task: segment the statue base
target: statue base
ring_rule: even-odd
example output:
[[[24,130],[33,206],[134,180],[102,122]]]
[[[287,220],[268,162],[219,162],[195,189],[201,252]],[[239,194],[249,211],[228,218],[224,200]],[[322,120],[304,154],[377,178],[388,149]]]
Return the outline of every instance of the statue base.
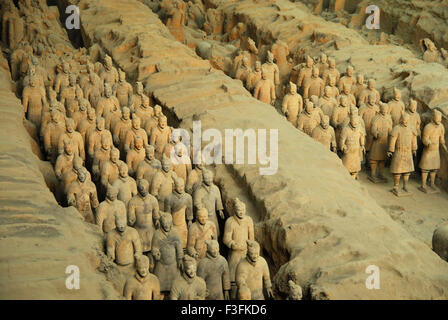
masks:
[[[438,188],[434,187],[430,187],[422,188],[421,186],[417,188],[419,189],[419,190],[427,194],[435,194],[440,193],[440,190]]]
[[[368,179],[372,182],[376,184],[381,183],[387,183],[388,181],[388,179],[384,177],[376,177],[368,176]]]
[[[394,195],[398,197],[403,197],[410,196],[414,193],[407,191],[402,190],[404,189],[399,190],[393,189],[391,191]]]

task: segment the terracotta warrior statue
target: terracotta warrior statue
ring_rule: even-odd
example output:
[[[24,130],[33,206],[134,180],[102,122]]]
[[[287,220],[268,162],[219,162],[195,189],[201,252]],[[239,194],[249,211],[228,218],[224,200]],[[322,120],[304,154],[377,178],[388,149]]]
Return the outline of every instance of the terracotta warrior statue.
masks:
[[[101,97],[98,101],[97,105],[96,106],[96,112],[97,116],[100,116],[105,118],[113,111],[118,110],[116,109],[121,110],[120,105],[118,99],[114,96],[113,95],[112,88],[107,82],[104,86],[104,97]]]
[[[205,280],[207,291],[206,300],[230,300],[230,288],[229,267],[226,260],[219,252],[219,245],[217,240],[206,240],[205,242],[207,246],[207,252],[205,257],[199,261],[197,271],[198,276]]]
[[[407,185],[410,175],[414,170],[414,165],[413,158],[416,154],[417,148],[417,139],[414,131],[410,126],[410,118],[408,114],[404,113],[401,118],[401,124],[394,127],[389,138],[388,149],[387,155],[392,158],[390,170],[394,177],[394,186],[392,192],[398,196],[411,194],[408,190]],[[401,177],[403,177],[403,192],[399,192],[398,187]]]
[[[66,128],[65,132],[60,134],[58,141],[58,153],[61,154],[64,148],[64,141],[69,141],[73,144],[74,148],[75,154],[79,155],[85,161],[85,149],[83,140],[81,134],[75,130],[75,124],[73,119],[67,117],[66,121]]]
[[[129,201],[127,209],[128,215],[128,225],[133,226],[139,233],[142,245],[142,251],[145,252],[151,251],[152,245],[152,241],[155,230],[160,227],[159,217],[159,208],[157,199],[148,192],[149,186],[147,180],[138,180],[137,186],[138,194],[136,195]]]
[[[133,91],[131,84],[126,81],[126,74],[120,68],[118,72],[119,76],[119,77],[118,81],[115,86],[114,91],[116,92],[116,96],[118,100],[121,107],[121,108],[125,107],[129,107],[131,104],[132,97]]]
[[[214,223],[208,220],[208,212],[206,208],[203,207],[196,211],[196,221],[190,225],[188,232],[187,249],[187,253],[194,258],[199,260],[206,256],[206,249],[205,240],[217,240],[217,235],[216,228]]]
[[[387,180],[384,176],[383,173],[385,162],[387,158],[388,138],[392,131],[393,126],[392,119],[388,116],[389,110],[389,105],[384,103],[380,103],[380,111],[377,116],[376,115],[371,124],[370,133],[373,139],[371,148],[369,154],[369,160],[371,172],[369,178],[373,182],[387,182]],[[378,176],[375,174],[378,167]]]
[[[118,193],[118,189],[112,186],[113,185],[108,185],[106,195],[106,199],[100,203],[96,211],[95,220],[101,231],[106,234],[116,228],[115,220],[116,222],[116,215],[126,219],[126,208],[123,202],[117,199]]]
[[[200,163],[194,164],[194,165],[193,169],[188,174],[185,188],[186,192],[192,195],[193,195],[194,191],[202,185],[202,178],[203,174],[202,171],[204,167],[202,161],[198,162]]]
[[[105,119],[102,117],[97,117],[96,122],[96,126],[95,130],[88,132],[86,137],[87,139],[87,148],[90,159],[93,159],[95,152],[95,151],[99,150],[102,146],[101,144],[102,136],[106,136],[111,142],[112,140],[112,136],[109,130],[105,129]]]
[[[351,93],[351,89],[352,87],[347,83],[342,86],[342,90],[338,98],[339,103],[345,96],[350,101],[350,105],[352,106],[356,106],[356,100],[355,96]]]
[[[144,160],[140,162],[137,168],[136,173],[136,177],[137,181],[141,179],[145,179],[149,184],[150,187],[152,184],[152,180],[156,172],[161,169],[161,162],[155,158],[154,151],[155,153],[154,146],[148,145],[145,149],[145,156]]]
[[[324,89],[324,82],[319,76],[319,69],[315,66],[312,71],[312,77],[308,79],[304,85],[303,92],[303,97],[306,99],[310,98],[313,94],[314,95],[318,97],[321,97]]]
[[[137,185],[134,179],[128,175],[128,167],[126,163],[122,162],[119,167],[119,175],[117,179],[112,183],[112,186],[116,187],[119,191],[118,195],[118,199],[124,202],[127,208],[129,202],[137,193]]]
[[[100,78],[103,84],[108,84],[112,89],[118,81],[119,78],[117,69],[113,66],[112,58],[110,56],[106,55],[104,59],[104,67],[103,71],[100,75]]]
[[[183,263],[184,267],[181,275],[176,278],[173,282],[171,289],[170,296],[170,300],[205,300],[206,296],[206,284],[203,279],[196,275],[197,268],[197,264],[196,260],[186,255],[183,259]]]
[[[137,116],[134,113],[132,120],[132,127],[127,131],[123,147],[126,154],[127,155],[131,150],[135,144],[136,137],[138,136],[142,139],[143,145],[143,146],[147,146],[148,144],[148,137],[144,129],[141,128],[141,119]]]
[[[168,294],[171,290],[173,283],[183,270],[182,260],[184,256],[179,236],[176,229],[173,228],[172,218],[170,214],[164,212],[161,214],[160,221],[160,228],[155,231],[152,244],[152,255],[155,261],[154,273],[159,279],[163,295]]]
[[[333,97],[331,95],[331,87],[327,85],[324,89],[322,97],[319,98],[319,105],[324,115],[326,115],[330,118],[334,110],[338,104],[337,100]]]
[[[101,171],[104,164],[110,160],[112,147],[110,139],[106,136],[104,134],[101,138],[101,148],[95,151],[93,159],[92,170],[93,178],[94,176],[94,181],[99,181]]]
[[[349,85],[350,89],[351,88],[355,85],[356,81],[354,75],[353,76],[354,69],[352,66],[348,66],[346,69],[346,74],[339,80],[338,85],[339,90],[342,91],[345,84]]]
[[[133,113],[137,108],[143,104],[143,101],[144,97],[148,97],[144,94],[144,90],[143,85],[141,82],[136,82],[136,92],[131,98],[131,102],[130,108]]]
[[[297,122],[297,128],[308,135],[311,136],[314,129],[315,128],[319,125],[320,121],[320,115],[317,109],[318,108],[314,108],[314,104],[309,100],[305,100],[305,108],[303,112],[299,115]]]
[[[159,118],[158,124],[155,128],[154,126],[151,131],[150,144],[155,147],[155,157],[160,160],[162,159],[163,150],[166,144],[170,142],[171,136],[171,128],[167,124],[167,120],[166,116],[162,115]]]
[[[247,240],[247,254],[245,258],[241,259],[236,268],[236,283],[239,291],[243,287],[247,286],[251,294],[251,300],[264,300],[263,287],[268,294],[268,298],[272,299],[273,295],[272,286],[270,278],[269,269],[266,260],[262,257],[260,257],[260,246],[255,240]]]
[[[349,116],[350,112],[350,103],[348,99],[347,98],[343,98],[340,103],[333,111],[333,113],[330,118],[330,123],[335,130],[336,138],[338,142],[339,140],[340,134],[342,130],[344,123],[345,119]]]
[[[150,105],[150,100],[145,94],[142,99],[142,104],[134,108],[134,114],[140,118],[141,120],[141,128],[145,128],[147,121],[151,119],[152,118],[154,114],[154,110],[153,109]]]
[[[59,154],[58,150],[59,136],[64,133],[66,128],[64,120],[64,117],[57,109],[53,108],[50,113],[51,117],[51,121],[46,126],[43,132],[43,137],[44,147],[47,155],[47,159],[53,164],[55,163],[56,159]]]
[[[246,56],[244,56],[242,60],[242,63],[236,71],[235,76],[235,78],[242,81],[244,85],[246,82],[249,75],[252,71],[249,58]]]
[[[129,175],[135,177],[138,166],[145,158],[145,150],[143,144],[143,140],[140,136],[136,136],[134,140],[134,144],[132,149],[127,153],[126,160],[129,170]]]
[[[427,44],[427,47],[425,52],[424,50],[423,59],[426,62],[440,62],[440,54],[436,47],[434,43],[428,39],[425,39]]]
[[[67,173],[73,169],[74,155],[74,150],[73,145],[70,140],[66,140],[65,142],[64,140],[64,152],[59,155],[56,161],[54,171],[57,179],[61,182],[64,177],[65,177]]]
[[[158,200],[160,209],[164,212],[164,203],[166,198],[172,193],[174,185],[175,178],[177,178],[176,174],[172,170],[172,164],[170,159],[164,156],[161,163],[162,167],[162,170],[158,170],[153,177],[152,181],[151,190],[151,194],[155,196]]]
[[[443,124],[441,123],[442,119],[442,115],[440,111],[433,109],[433,116],[432,121],[425,126],[423,130],[422,141],[424,147],[419,166],[421,170],[421,177],[422,181],[420,190],[426,193],[438,191],[435,186],[435,181],[436,175],[440,167],[440,160],[439,147],[442,147],[446,154],[448,154],[448,150],[446,145],[444,136],[445,134],[445,130]],[[429,174],[430,182],[428,186],[426,184]]]
[[[378,103],[380,100],[380,95],[378,91],[375,88],[376,83],[374,79],[369,79],[367,88],[362,91],[359,95],[358,100],[358,105],[360,106],[365,103],[367,102],[368,96],[372,93],[375,95],[376,99],[375,98],[375,103]]]
[[[328,85],[329,81],[329,77],[331,76],[335,78],[335,82],[338,83],[339,83],[340,77],[340,73],[337,69],[336,67],[336,63],[334,58],[328,58],[328,61],[329,67],[325,74],[322,77],[325,84],[326,85]]]
[[[59,94],[63,89],[69,85],[69,79],[70,67],[68,63],[63,61],[62,66],[62,72],[58,73],[55,79],[54,84],[54,89],[57,94]]]
[[[303,107],[303,100],[301,96],[297,92],[297,88],[294,83],[290,82],[289,85],[289,92],[284,97],[282,103],[282,111],[285,115],[290,123],[295,126],[297,122],[298,114],[302,113]]]
[[[185,249],[187,245],[188,233],[188,229],[192,223],[193,217],[193,210],[192,199],[191,195],[185,192],[185,185],[184,180],[180,178],[176,178],[174,181],[174,190],[169,196],[165,198],[164,205],[164,211],[169,213],[172,215],[173,225],[177,231],[180,237],[182,246]]]
[[[340,141],[339,145],[343,153],[342,160],[343,165],[346,167],[350,174],[354,179],[357,179],[358,174],[361,169],[361,163],[363,156],[365,152],[365,136],[362,130],[359,129],[360,124],[360,120],[358,115],[354,114],[350,114],[350,120],[349,124],[342,129],[340,137]]]
[[[40,130],[40,128],[42,117],[42,111],[44,106],[47,102],[46,99],[45,94],[37,85],[36,79],[33,76],[30,80],[30,85],[23,90],[22,98],[22,102],[24,109],[24,113],[27,119],[35,125],[37,130]]]
[[[274,56],[272,52],[268,50],[267,55],[266,61],[262,66],[262,71],[266,73],[267,77],[267,79],[271,80],[274,85],[274,86],[278,86],[280,82],[279,79],[279,69],[276,63],[274,63]]]
[[[340,104],[340,100],[342,99],[339,98],[340,92],[336,84],[336,77],[330,75],[329,78],[327,86],[330,88],[329,91],[329,96],[335,98]]]
[[[371,93],[368,97],[367,103],[362,105],[359,110],[359,116],[363,119],[365,126],[366,134],[366,145],[365,143],[366,152],[369,152],[370,150],[371,145],[373,141],[373,137],[371,133],[371,125],[374,118],[378,113],[379,112],[379,108],[377,104],[376,102],[375,104],[375,95]]]
[[[120,119],[114,123],[114,124],[111,129],[112,129],[114,145],[117,146],[123,155],[125,154],[124,146],[126,138],[126,136],[128,132],[132,127],[132,121],[130,118],[130,109],[126,107],[125,106],[122,110],[122,115]]]
[[[352,88],[352,93],[355,97],[358,102],[359,95],[366,89],[366,85],[364,83],[364,76],[361,74],[357,74],[356,81],[356,82]]]
[[[393,89],[393,93],[394,97],[388,104],[390,109],[390,115],[392,119],[393,125],[394,126],[399,125],[402,114],[405,112],[405,106],[402,100],[401,99],[401,93],[398,89],[394,87]]]
[[[201,186],[197,189],[195,191],[193,195],[193,202],[195,210],[199,210],[199,208],[204,207],[207,211],[209,215],[208,220],[215,224],[216,229],[218,237],[220,234],[218,221],[217,214],[217,211],[221,219],[224,219],[223,204],[222,205],[221,193],[219,189],[213,182],[214,174],[209,170],[205,169],[202,170],[203,176],[203,182]]]
[[[101,82],[101,81],[98,76],[94,71],[90,71],[92,72],[89,72],[89,81],[84,85],[83,89],[85,98],[88,99],[92,107],[96,108],[99,101],[104,91],[104,87]]]
[[[268,104],[274,105],[276,99],[276,95],[274,83],[269,79],[267,73],[262,68],[262,79],[255,85],[253,96],[257,99]]]
[[[417,101],[413,99],[410,99],[409,105],[405,113],[409,115],[409,124],[412,129],[419,140],[420,136],[421,138],[421,119],[419,114],[417,111]]]
[[[74,121],[76,129],[78,126],[82,121],[82,120],[87,119],[87,114],[89,107],[90,103],[86,100],[81,100],[81,101],[79,104],[79,108],[71,114],[73,115],[71,117]],[[84,143],[84,138],[83,141]]]
[[[230,275],[230,279],[232,286],[233,296],[235,296],[236,287],[235,280],[235,273],[239,261],[245,257],[247,253],[247,240],[254,240],[254,225],[251,217],[246,215],[246,208],[245,203],[236,198],[234,200],[234,215],[230,216],[226,221],[224,229],[223,244],[229,249],[228,256]]]
[[[123,293],[124,297],[128,300],[160,300],[160,284],[158,278],[153,274],[149,273],[149,260],[147,256],[143,255],[138,255],[140,256],[135,257],[136,263],[136,271],[134,275],[127,279],[125,284]]]
[[[162,111],[162,107],[159,105],[155,105],[153,109],[154,109],[154,114],[151,118],[147,119],[145,125],[144,123],[144,128],[147,134],[149,139],[150,139],[151,135],[151,132],[153,128],[157,127],[158,123],[159,125],[159,120],[163,115]]]
[[[76,83],[76,76],[73,74],[69,74],[69,84],[61,90],[60,94],[60,98],[59,100],[64,106],[67,111],[67,114],[70,118],[72,114],[80,106],[77,104],[76,95],[76,88],[77,90]]]
[[[314,128],[312,132],[311,137],[315,140],[321,143],[329,150],[334,151],[332,152],[337,152],[337,146],[334,128],[330,126],[329,121],[329,117],[325,114],[321,119],[320,125]]]
[[[67,201],[68,205],[76,208],[84,218],[86,222],[95,223],[93,214],[92,209],[96,209],[99,205],[97,195],[97,191],[95,185],[90,181],[86,179],[88,174],[86,169],[84,167],[78,171],[78,179],[75,181],[73,181],[68,190],[67,195]]]
[[[299,71],[297,82],[297,86],[298,88],[302,88],[307,81],[311,78],[312,74],[313,67],[314,63],[313,59],[309,56],[306,56],[306,63],[304,67]]]
[[[327,71],[329,66],[328,65],[328,58],[326,54],[325,53],[321,53],[319,60],[319,61],[316,65],[319,69],[319,74],[324,75],[326,71]]]
[[[262,78],[261,63],[260,61],[256,61],[254,70],[251,70],[246,79],[245,87],[252,93],[256,85],[261,79]]]
[[[127,225],[126,218],[121,215],[115,215],[115,222],[116,228],[108,232],[106,236],[106,250],[107,256],[110,260],[115,262],[117,265],[122,266],[134,265],[135,256],[142,256],[142,251],[141,244],[138,232],[133,228]]]
[[[107,190],[108,184],[112,184],[118,178],[119,174],[119,168],[123,161],[119,160],[120,154],[119,150],[116,148],[112,148],[110,154],[110,160],[105,162],[100,169],[100,176],[101,194],[104,194],[104,191]]]

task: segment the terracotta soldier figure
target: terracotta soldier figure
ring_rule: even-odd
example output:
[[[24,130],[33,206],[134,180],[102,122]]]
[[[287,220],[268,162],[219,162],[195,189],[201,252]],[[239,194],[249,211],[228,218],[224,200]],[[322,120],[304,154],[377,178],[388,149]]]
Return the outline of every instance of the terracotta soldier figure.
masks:
[[[154,146],[148,145],[145,149],[145,156],[144,160],[140,162],[137,168],[136,173],[136,177],[137,181],[141,179],[146,179],[151,187],[153,177],[157,171],[161,170],[161,162],[157,159],[155,159],[154,152]]]
[[[93,72],[89,72],[89,82],[86,83],[83,89],[85,98],[88,99],[92,107],[96,108],[101,97],[104,91],[104,87],[101,82],[101,81],[96,73],[92,71]]]
[[[81,134],[75,130],[75,124],[73,119],[67,117],[66,122],[66,128],[65,132],[60,134],[58,141],[58,153],[61,154],[64,148],[64,141],[68,140],[72,142],[74,149],[75,154],[79,155],[85,161],[85,152],[84,143]]]
[[[88,142],[87,143],[87,148],[90,159],[93,159],[95,151],[96,151],[101,148],[101,143],[102,137],[103,135],[107,137],[111,142],[112,140],[112,136],[109,130],[105,129],[105,119],[102,117],[97,117],[96,122],[96,129],[88,133],[86,137]]]
[[[369,79],[367,88],[362,91],[359,95],[358,100],[358,105],[360,106],[367,101],[369,95],[372,93],[376,96],[375,103],[378,103],[380,100],[380,95],[378,91],[375,88],[376,83],[374,79]]]
[[[202,207],[196,211],[196,221],[190,225],[188,232],[187,249],[188,254],[196,259],[202,259],[206,253],[206,249],[205,240],[217,240],[217,234],[216,227],[214,223],[208,220],[208,212],[206,208]]]
[[[359,116],[355,114],[351,114],[349,124],[342,129],[340,137],[340,141],[339,145],[342,152],[343,152],[342,161],[343,165],[346,167],[350,174],[353,178],[357,179],[358,173],[361,169],[361,163],[363,156],[365,152],[365,137],[362,131],[357,127],[360,125],[360,121]]]
[[[121,110],[120,105],[117,98],[116,97],[112,95],[112,89],[110,85],[106,83],[104,86],[104,97],[101,97],[98,102],[96,106],[96,112],[97,116],[101,116],[105,118],[109,115],[110,112],[117,110]]]
[[[327,86],[330,88],[329,91],[329,96],[335,98],[340,104],[340,97],[339,99],[340,92],[337,86],[336,85],[336,77],[330,75],[329,78]]]
[[[236,283],[239,291],[242,287],[247,286],[251,294],[251,300],[264,300],[263,287],[268,294],[268,298],[273,299],[273,294],[268,265],[265,259],[259,255],[260,249],[259,244],[253,240],[247,240],[247,253],[246,258],[240,260],[236,269]]]
[[[426,62],[440,62],[440,54],[437,49],[435,45],[432,41],[427,41],[428,45],[426,50],[423,55],[423,60]]]
[[[331,76],[335,78],[335,82],[338,83],[339,83],[340,77],[340,73],[337,69],[336,67],[336,63],[334,58],[328,58],[328,61],[329,67],[325,74],[324,73],[322,78],[326,86],[329,82],[329,77]]]
[[[127,153],[126,160],[129,170],[129,175],[135,177],[138,166],[145,158],[145,150],[143,146],[143,140],[140,136],[136,136],[134,140],[134,144],[132,149]]]
[[[72,142],[68,140],[67,139],[64,143],[63,153],[59,154],[56,161],[54,170],[56,177],[60,182],[66,174],[68,172],[72,170],[73,169],[74,153],[74,148]]]
[[[142,248],[138,232],[133,228],[127,225],[126,218],[121,215],[115,215],[115,222],[116,228],[108,232],[106,236],[106,249],[107,257],[112,261],[121,266],[134,265],[135,256],[142,256]]]
[[[119,79],[117,70],[113,65],[112,60],[110,56],[106,55],[104,59],[104,67],[103,71],[100,75],[100,78],[103,84],[108,84],[112,89],[118,81],[118,79]]]
[[[74,121],[76,129],[77,128],[81,121],[85,119],[87,119],[87,112],[90,104],[87,100],[85,101],[81,101],[79,104],[79,109],[72,113],[71,119],[72,118]],[[83,141],[84,143],[84,138]]]
[[[98,181],[100,177],[100,174],[105,163],[109,161],[111,157],[111,153],[112,147],[110,139],[105,135],[104,135],[102,136],[101,137],[101,148],[95,151],[93,159],[92,168],[92,172],[94,179],[94,181]]]
[[[197,189],[195,191],[193,195],[193,203],[196,210],[202,207],[206,208],[209,215],[208,220],[215,224],[218,237],[220,234],[218,220],[216,212],[218,212],[221,219],[224,219],[223,206],[221,197],[221,193],[219,189],[213,182],[213,173],[209,170],[205,169],[202,171],[203,175],[203,181],[201,186]]]
[[[92,182],[87,180],[87,170],[83,168],[78,171],[78,179],[75,181],[73,181],[68,190],[67,195],[67,202],[69,206],[74,206],[80,213],[84,218],[86,222],[93,223],[95,222],[92,210],[97,208],[99,204],[97,196],[97,191],[95,186]]]
[[[144,90],[143,85],[141,82],[136,82],[136,92],[131,98],[131,102],[130,108],[132,112],[140,106],[142,105],[144,97],[148,97],[144,94]]]
[[[107,188],[108,184],[112,184],[118,178],[119,174],[119,167],[123,163],[119,158],[120,153],[118,149],[112,148],[110,155],[110,160],[104,163],[101,168],[100,175],[101,189],[101,194],[104,194],[104,192]]]
[[[193,216],[193,210],[192,199],[191,195],[185,192],[185,185],[184,180],[180,178],[177,178],[173,181],[175,182],[173,191],[170,195],[165,198],[164,205],[164,211],[169,213],[172,215],[173,225],[177,231],[180,237],[182,246],[185,249],[187,245],[188,233],[188,228],[192,224]]]
[[[63,170],[63,172],[62,176],[60,180],[60,185],[62,189],[63,195],[67,195],[68,190],[72,182],[78,179],[78,174],[79,170],[84,170],[85,168],[83,165],[83,160],[78,156],[74,156],[72,170]],[[91,181],[91,177],[90,173],[86,169],[87,175],[86,180]]]
[[[441,123],[442,119],[442,115],[440,111],[433,109],[433,116],[432,121],[425,126],[423,131],[422,142],[424,147],[419,166],[421,170],[421,175],[422,181],[420,189],[422,191],[428,193],[428,190],[434,192],[438,191],[435,186],[435,181],[436,175],[440,167],[440,160],[439,147],[441,146],[448,155],[448,150],[446,145],[444,136],[445,134],[445,130],[443,124]],[[428,187],[426,183],[429,175],[430,177],[430,182]]]
[[[45,128],[43,132],[43,138],[44,146],[47,156],[47,160],[54,164],[59,153],[58,150],[59,136],[64,133],[66,128],[65,123],[63,120],[63,115],[56,109],[52,109],[50,115],[51,113],[51,120]]]
[[[57,94],[59,94],[63,89],[69,85],[69,79],[70,67],[68,63],[63,61],[62,66],[62,72],[58,73],[55,79],[54,84],[54,89]]]
[[[313,130],[319,125],[320,121],[320,116],[318,111],[315,107],[314,109],[314,104],[309,100],[305,100],[305,108],[301,114],[299,116],[297,122],[297,128],[308,135],[311,136]]]
[[[163,115],[159,117],[158,125],[151,130],[150,144],[155,147],[155,157],[160,160],[162,159],[163,150],[166,144],[169,143],[171,136],[171,128],[167,126],[167,117]]]
[[[128,203],[127,209],[128,215],[128,225],[133,226],[138,231],[142,245],[142,251],[145,252],[151,251],[152,245],[152,241],[155,230],[159,228],[160,224],[159,207],[157,199],[148,192],[149,186],[147,180],[138,180],[137,187],[138,193],[132,197],[132,198]]]
[[[162,111],[162,107],[159,105],[155,105],[153,109],[154,109],[154,114],[151,118],[147,119],[146,124],[145,122],[144,128],[147,134],[150,140],[152,128],[153,129],[154,128],[159,124],[159,120],[163,115]]]
[[[128,300],[160,300],[160,284],[158,278],[153,274],[149,273],[149,261],[148,257],[144,255],[139,256],[135,257],[136,261],[136,274],[128,278],[125,284],[123,293],[124,297]]]
[[[394,127],[389,138],[388,149],[388,156],[392,158],[390,169],[391,172],[394,176],[394,186],[392,191],[396,196],[407,195],[411,195],[407,188],[407,184],[410,175],[414,170],[413,155],[416,156],[417,146],[417,139],[414,131],[410,126],[410,118],[408,114],[404,113],[401,118],[401,124]],[[398,187],[402,175],[403,177],[403,192],[399,192]]]
[[[47,103],[45,95],[40,88],[36,86],[36,79],[31,77],[29,86],[23,90],[22,98],[22,102],[24,109],[24,113],[27,119],[35,125],[37,130],[40,130],[40,128],[42,117],[42,111],[45,104]]]
[[[132,98],[133,90],[132,86],[126,81],[126,74],[120,69],[119,68],[118,75],[119,73],[119,78],[117,83],[116,83],[114,91],[116,92],[116,96],[118,100],[121,107],[121,108],[130,106]]]
[[[324,89],[322,97],[319,98],[319,105],[324,115],[326,115],[330,118],[334,110],[338,104],[337,100],[333,97],[331,95],[331,88],[327,85]]]
[[[186,192],[192,195],[196,189],[202,185],[202,178],[203,174],[202,171],[204,167],[202,162],[198,162],[200,163],[195,164],[193,169],[188,174],[185,188]]]
[[[319,60],[319,61],[316,65],[319,69],[319,74],[324,75],[326,71],[327,71],[329,66],[328,65],[328,59],[326,54],[325,53],[321,53]]]
[[[134,114],[140,118],[141,120],[141,128],[145,128],[147,121],[152,118],[154,114],[154,110],[153,109],[150,105],[150,100],[145,94],[142,98],[142,104],[134,108]]]
[[[301,96],[297,92],[297,88],[294,83],[290,82],[289,87],[290,91],[284,97],[282,103],[282,111],[287,118],[289,122],[295,126],[297,122],[298,114],[302,113],[303,107],[303,100]]]
[[[325,114],[321,119],[320,125],[313,129],[311,136],[313,139],[321,143],[328,149],[334,152],[337,152],[337,146],[335,134],[334,129],[329,124],[329,117]]]
[[[163,295],[166,295],[170,291],[174,281],[180,274],[183,268],[182,261],[184,256],[179,236],[176,229],[173,228],[172,218],[170,214],[163,212],[160,218],[160,228],[155,231],[152,241],[152,255],[155,261],[154,273],[159,279]]]
[[[379,112],[379,108],[377,104],[375,102],[375,95],[373,94],[369,94],[367,102],[360,107],[359,111],[359,115],[363,120],[365,125],[365,129],[367,134],[366,139],[366,145],[365,143],[366,152],[369,152],[370,150],[371,145],[373,141],[373,136],[371,133],[371,125],[374,118],[378,113]]]
[[[64,106],[67,111],[67,115],[70,117],[75,110],[76,112],[76,107],[80,107],[77,105],[76,94],[76,76],[73,74],[69,74],[69,84],[61,90],[60,95],[60,101]]]
[[[303,93],[303,97],[306,99],[311,97],[313,95],[320,97],[322,96],[324,88],[324,82],[319,76],[319,69],[315,66],[313,69],[311,78],[308,79],[304,85]]]
[[[95,109],[91,108],[87,110],[87,115],[86,119],[81,120],[81,121],[76,129],[81,135],[83,142],[84,140],[84,145],[87,145],[87,139],[86,141],[87,132],[95,130],[96,124],[96,116]]]
[[[170,159],[164,156],[161,163],[162,165],[162,170],[157,171],[153,177],[152,181],[151,190],[151,194],[155,196],[158,199],[161,210],[164,210],[164,206],[165,198],[169,196],[172,192],[174,186],[174,182],[175,178],[177,178],[176,174],[172,170],[172,164]]]
[[[274,84],[268,77],[267,73],[263,70],[262,71],[262,78],[261,80],[257,82],[256,87],[255,85],[253,96],[257,99],[268,104],[274,105],[276,98],[275,88]]]
[[[393,126],[392,119],[388,115],[389,109],[389,105],[384,103],[380,103],[380,111],[377,116],[373,119],[370,130],[371,135],[373,140],[371,148],[369,154],[369,160],[371,172],[369,178],[373,182],[387,182],[387,179],[383,175],[383,171],[385,163],[387,158],[388,138],[392,131]],[[376,171],[378,167],[378,176],[376,176]]]
[[[257,83],[261,80],[262,76],[261,62],[260,61],[256,61],[254,70],[251,70],[246,79],[245,87],[252,93]]]
[[[388,104],[390,109],[390,115],[392,119],[393,125],[394,126],[399,125],[402,114],[405,112],[405,106],[402,100],[401,99],[401,93],[399,90],[394,87],[393,91],[394,97]]]
[[[206,240],[207,250],[206,256],[198,262],[197,275],[206,281],[207,293],[206,300],[229,300],[230,298],[229,294],[230,288],[229,267],[226,260],[219,252],[219,243],[215,240]]]
[[[347,83],[342,86],[342,91],[339,95],[338,98],[339,103],[344,97],[347,97],[350,102],[351,107],[352,106],[356,106],[356,99],[354,95],[352,94],[351,93],[351,89],[352,87]]]
[[[143,146],[147,146],[148,144],[148,137],[145,130],[141,128],[141,120],[138,116],[134,115],[132,119],[132,126],[127,132],[125,138],[123,147],[126,154],[127,155],[133,147],[135,144],[136,137],[138,136],[142,139],[143,145]]]
[[[250,61],[248,57],[244,56],[242,60],[242,63],[237,70],[235,74],[235,78],[242,81],[244,85],[246,82],[249,75],[252,71],[250,64]]]
[[[236,269],[239,261],[245,257],[247,252],[247,240],[254,240],[254,225],[251,217],[247,216],[245,204],[236,197],[234,200],[234,207],[235,213],[227,219],[224,227],[223,244],[229,248],[228,257],[230,276],[230,280],[232,284],[232,295],[234,298],[236,289],[235,276]]]
[[[299,72],[298,78],[297,81],[297,86],[298,88],[302,88],[307,81],[311,78],[312,74],[313,67],[314,63],[313,59],[309,56],[306,56],[306,64]]]
[[[126,138],[127,133],[132,127],[132,121],[130,118],[130,112],[129,108],[125,107],[122,110],[122,114],[121,119],[114,123],[114,124],[111,129],[113,134],[113,139],[115,146],[117,146],[123,155],[125,154],[124,146]]]
[[[350,103],[348,99],[347,98],[343,98],[340,103],[333,111],[333,113],[330,119],[330,123],[335,130],[336,137],[337,141],[339,141],[339,137],[343,127],[344,121],[349,115],[350,113]]]
[[[344,85],[347,84],[351,88],[355,85],[356,81],[353,75],[354,70],[352,66],[348,66],[346,69],[346,74],[339,80],[338,85],[339,90],[342,91]]]
[[[108,185],[105,200],[100,203],[96,211],[95,220],[101,231],[106,234],[116,228],[115,220],[116,222],[116,216],[121,216],[122,218],[126,218],[126,208],[123,202],[117,199],[118,193],[118,189],[112,185]]]
[[[188,256],[184,256],[183,260],[184,264],[184,269],[181,275],[176,278],[173,282],[171,289],[170,296],[170,300],[205,300],[206,296],[206,284],[203,279],[196,275],[197,268],[197,264],[196,260]]]
[[[364,83],[364,77],[362,74],[358,74],[356,78],[356,82],[353,86],[352,89],[352,93],[355,97],[358,102],[359,95],[366,89],[366,87]]]
[[[136,183],[134,179],[128,175],[128,167],[125,162],[121,162],[119,168],[119,175],[117,179],[112,183],[112,186],[116,187],[119,191],[118,195],[118,199],[124,202],[127,208],[129,202],[137,193],[137,187]]]
[[[274,63],[274,56],[272,52],[268,50],[267,55],[266,61],[262,66],[262,71],[266,73],[267,77],[267,79],[271,80],[274,85],[275,86],[279,85],[280,81],[279,80],[279,69],[276,63]]]
[[[419,114],[417,111],[417,101],[413,99],[410,99],[409,105],[406,111],[405,111],[409,116],[409,125],[412,129],[417,137],[418,138],[422,137],[421,136],[421,119]]]

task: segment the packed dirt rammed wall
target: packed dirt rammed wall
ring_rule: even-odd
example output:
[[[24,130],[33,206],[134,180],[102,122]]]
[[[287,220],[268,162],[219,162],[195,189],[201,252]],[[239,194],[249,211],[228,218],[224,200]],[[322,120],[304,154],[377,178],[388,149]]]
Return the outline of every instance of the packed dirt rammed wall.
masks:
[[[2,102],[0,106],[0,137],[1,153],[0,162],[0,299],[118,299],[120,295],[97,269],[102,260],[102,238],[96,226],[85,223],[75,208],[63,208],[59,206],[49,188],[54,186],[55,177],[50,163],[41,161],[38,157],[40,151],[36,141],[30,136],[23,123],[23,106],[14,94],[7,61],[0,56],[0,98]],[[71,265],[78,266],[80,273],[80,290],[69,290],[66,286],[66,280],[73,272],[66,274],[66,268]],[[27,122],[27,127],[31,127]]]
[[[316,299],[413,299],[448,298],[448,265],[423,243],[413,238],[382,209],[357,182],[352,180],[337,157],[292,126],[270,106],[253,99],[240,83],[211,68],[209,62],[201,59],[190,49],[175,40],[158,18],[149,8],[137,1],[101,0],[93,2],[82,0],[76,1],[81,11],[82,30],[86,46],[96,43],[113,58],[116,64],[136,79],[144,82],[156,101],[163,105],[184,128],[191,129],[194,114],[202,121],[203,129],[214,128],[222,131],[226,128],[278,129],[278,170],[275,175],[261,176],[258,170],[261,165],[228,165],[230,171],[251,196],[254,206],[260,213],[261,221],[257,226],[256,238],[274,263],[275,281],[279,293],[286,292],[285,285],[288,275],[292,272],[309,297]],[[381,272],[381,290],[368,290],[365,285],[366,275],[365,270],[368,265],[377,265]],[[299,20],[305,18],[307,14],[296,11]]]

